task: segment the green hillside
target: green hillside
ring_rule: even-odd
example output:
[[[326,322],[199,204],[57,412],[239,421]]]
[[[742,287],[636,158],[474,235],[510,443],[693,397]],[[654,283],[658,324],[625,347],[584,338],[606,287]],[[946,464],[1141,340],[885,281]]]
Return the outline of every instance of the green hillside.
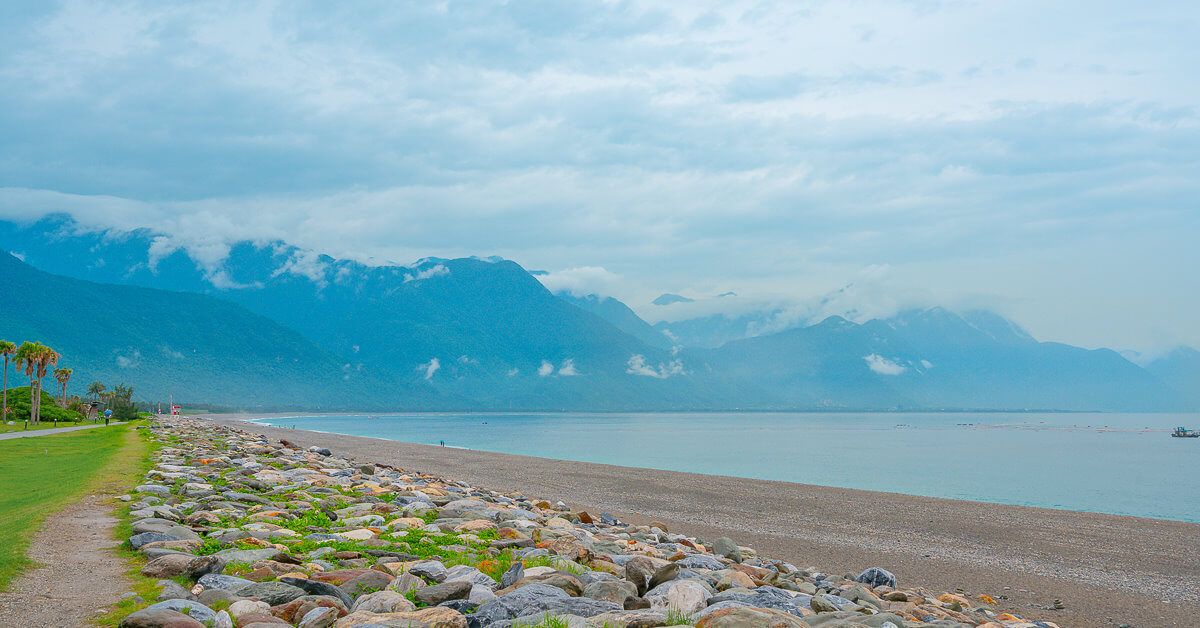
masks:
[[[385,376],[346,367],[343,361],[289,329],[232,303],[208,296],[135,287],[100,284],[43,273],[4,253],[0,253],[0,294],[4,294],[4,307],[0,309],[0,337],[16,341],[37,340],[62,353],[60,365],[75,368],[71,390],[77,393],[92,381],[129,383],[140,399],[199,401],[236,406],[311,407],[405,407],[431,404],[437,397],[413,386],[403,387]]]

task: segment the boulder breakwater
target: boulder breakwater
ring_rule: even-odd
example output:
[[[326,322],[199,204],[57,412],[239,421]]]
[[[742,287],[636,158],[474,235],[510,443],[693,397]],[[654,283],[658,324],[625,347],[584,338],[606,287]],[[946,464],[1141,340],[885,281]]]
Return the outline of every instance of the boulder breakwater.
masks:
[[[557,497],[494,491],[415,471],[346,457],[319,446],[304,448],[230,427],[185,418],[156,421],[148,430],[158,446],[144,484],[125,497],[133,525],[128,544],[143,556],[142,575],[157,579],[161,593],[121,620],[121,626],[181,628],[290,625],[308,628],[402,626],[471,627],[646,627],[678,625],[718,628],[749,626],[902,628],[922,626],[1055,627],[1053,623],[1026,620],[982,594],[925,590],[888,571],[887,565],[864,565],[858,573],[835,575],[763,556],[729,538],[703,539],[685,535],[662,524],[630,525],[606,513],[573,511]]]

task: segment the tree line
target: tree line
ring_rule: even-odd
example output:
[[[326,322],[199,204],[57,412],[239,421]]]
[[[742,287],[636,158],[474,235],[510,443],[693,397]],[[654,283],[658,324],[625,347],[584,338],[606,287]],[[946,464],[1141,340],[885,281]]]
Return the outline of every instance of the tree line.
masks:
[[[88,387],[87,394],[93,399],[90,403],[77,396],[68,398],[67,387],[74,369],[61,367],[53,369],[62,357],[57,351],[39,342],[26,341],[19,346],[7,340],[0,340],[0,355],[3,359],[2,399],[0,403],[0,417],[5,421],[9,420],[8,374],[10,363],[15,366],[18,373],[22,373],[30,379],[29,424],[35,425],[41,422],[43,380],[50,374],[58,384],[58,406],[72,411],[85,418],[94,418],[102,405],[113,412],[113,418],[123,419],[136,418],[136,412],[132,403],[133,388],[124,384],[117,385],[110,391],[101,382],[94,382]]]

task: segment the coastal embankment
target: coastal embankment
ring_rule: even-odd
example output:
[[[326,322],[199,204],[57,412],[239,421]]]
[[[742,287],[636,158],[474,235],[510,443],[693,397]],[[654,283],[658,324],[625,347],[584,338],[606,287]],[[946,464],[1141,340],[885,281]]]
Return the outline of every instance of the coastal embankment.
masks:
[[[769,556],[801,565],[814,565],[833,573],[854,572],[877,564],[928,588],[988,595],[1022,615],[1068,626],[1192,626],[1200,603],[1200,524],[923,497],[758,480],[554,460],[271,427],[245,422],[246,416],[217,415],[210,420],[306,446],[328,447],[340,454],[426,472],[497,490],[563,498],[573,509],[611,513],[631,523],[663,522],[672,530],[708,538],[728,536]],[[903,473],[903,452],[892,459],[877,461],[880,473]],[[766,459],[745,461],[747,465],[779,464]]]

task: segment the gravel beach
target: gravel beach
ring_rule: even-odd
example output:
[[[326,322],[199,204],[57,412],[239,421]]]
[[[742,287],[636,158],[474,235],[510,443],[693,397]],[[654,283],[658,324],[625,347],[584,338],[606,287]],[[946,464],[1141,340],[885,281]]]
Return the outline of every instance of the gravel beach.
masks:
[[[987,594],[1030,617],[1070,626],[1194,626],[1200,606],[1200,524],[974,502],[556,460],[278,428],[244,422],[250,416],[216,415],[209,419],[306,446],[319,445],[350,456],[404,466],[494,489],[560,497],[572,506],[595,512],[607,511],[637,524],[658,520],[676,530],[706,537],[728,536],[778,558],[839,573],[855,572],[877,563],[931,588],[965,588],[968,594]],[[882,472],[903,472],[890,461]],[[748,464],[772,464],[765,459]]]

